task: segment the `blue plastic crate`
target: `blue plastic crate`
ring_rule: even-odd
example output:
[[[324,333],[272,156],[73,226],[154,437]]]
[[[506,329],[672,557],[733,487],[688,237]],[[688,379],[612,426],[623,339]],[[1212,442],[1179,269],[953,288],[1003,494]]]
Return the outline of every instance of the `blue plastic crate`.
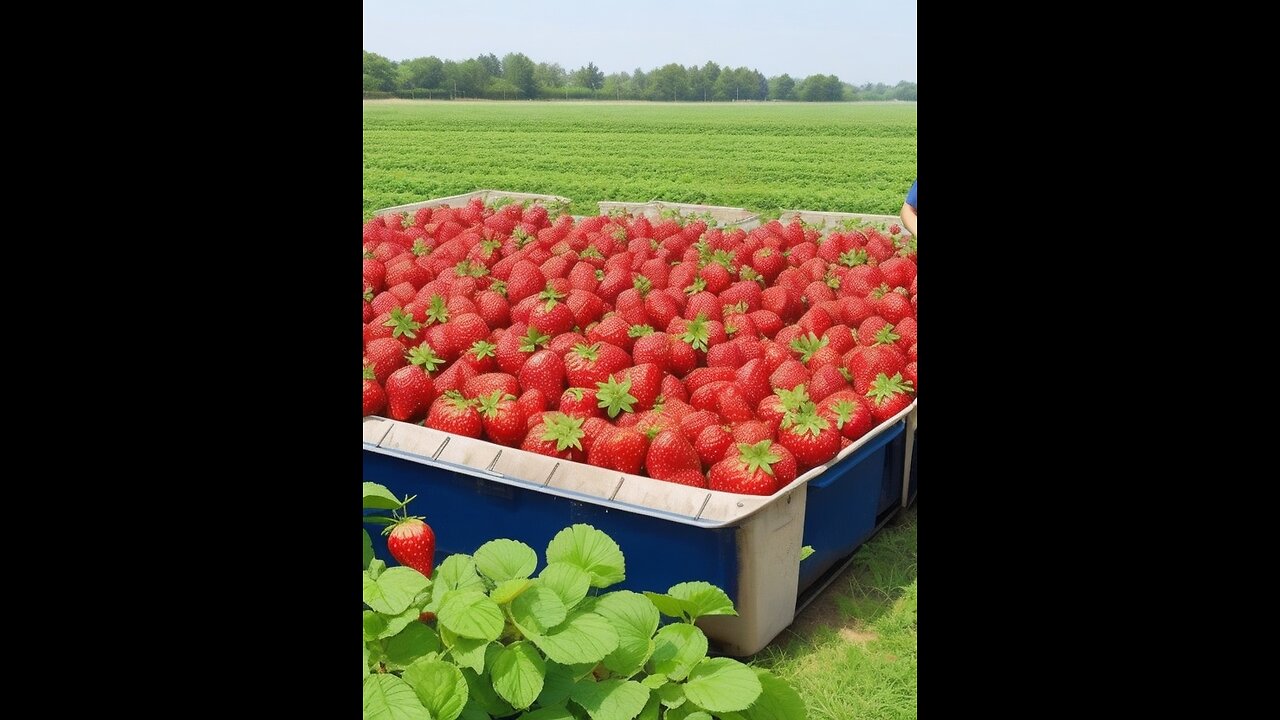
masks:
[[[814,553],[801,563],[798,588],[802,592],[820,578],[826,571],[872,536],[876,530],[882,495],[891,477],[896,478],[899,500],[901,491],[902,463],[905,448],[899,445],[895,454],[892,446],[903,434],[906,422],[901,420],[887,428],[852,454],[809,481],[804,522],[803,544],[814,547]]]

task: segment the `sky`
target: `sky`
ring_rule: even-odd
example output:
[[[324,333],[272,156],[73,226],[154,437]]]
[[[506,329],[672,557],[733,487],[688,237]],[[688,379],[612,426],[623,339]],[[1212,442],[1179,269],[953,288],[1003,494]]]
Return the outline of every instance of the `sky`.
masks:
[[[785,73],[798,80],[813,74],[832,74],[851,84],[916,82],[916,0],[592,0],[364,0],[363,49],[397,61],[432,55],[444,60],[461,61],[492,52],[500,59],[509,52],[521,52],[536,62],[558,63],[568,72],[592,62],[606,74],[641,69],[647,72],[671,62],[686,66],[715,62],[722,66],[753,68],[770,78]]]

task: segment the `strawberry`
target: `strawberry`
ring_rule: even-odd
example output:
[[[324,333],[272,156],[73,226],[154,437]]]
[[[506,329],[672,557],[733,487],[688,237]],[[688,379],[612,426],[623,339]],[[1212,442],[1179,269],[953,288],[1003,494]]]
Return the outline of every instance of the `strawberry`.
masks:
[[[695,448],[703,465],[709,467],[713,466],[723,459],[733,442],[733,437],[729,428],[724,425],[711,425],[702,430],[694,442]]]
[[[752,407],[758,406],[761,400],[771,392],[769,381],[770,374],[763,358],[749,360],[741,365],[735,372],[734,382],[745,400]]]
[[[717,395],[717,411],[724,418],[732,422],[738,422],[754,419],[753,405],[748,402],[736,385],[730,384]]]
[[[799,360],[789,359],[782,362],[771,374],[769,378],[770,388],[793,389],[798,385],[809,383],[810,373]]]
[[[710,489],[741,494],[771,495],[794,480],[796,475],[796,462],[790,451],[778,443],[765,440],[753,445],[739,444],[731,448],[724,459],[712,466],[708,476]]]
[[[708,367],[721,367],[738,368],[743,364],[743,360],[741,356],[741,351],[737,345],[730,343],[723,343],[709,348],[706,360]]]
[[[452,390],[435,399],[431,405],[424,426],[473,438],[480,438],[483,428],[481,418],[472,401],[467,399],[458,391]]]
[[[685,388],[685,383],[675,376],[671,374],[667,374],[662,376],[662,397],[666,397],[668,402],[676,401],[685,402],[689,402],[689,392]]]
[[[849,327],[856,328],[863,322],[876,314],[874,306],[864,297],[841,297],[838,301],[840,309],[841,321]]]
[[[562,357],[569,386],[576,387],[593,388],[613,374],[621,371],[631,364],[631,358],[625,350],[608,342],[595,342],[590,345],[577,345]]]
[[[873,315],[860,323],[857,329],[857,336],[858,344],[864,346],[870,346],[878,343],[883,344],[895,342],[900,337],[895,334],[890,335],[894,327],[884,318],[877,315]],[[889,332],[883,334],[882,330],[887,327]]]
[[[876,377],[882,374],[890,376],[901,371],[906,362],[905,355],[892,344],[877,344],[869,347],[861,346],[848,354],[846,366],[852,381],[853,390],[861,395],[867,393]],[[887,329],[891,326],[883,326]]]
[[[550,337],[570,331],[574,325],[574,314],[568,305],[560,302],[560,295],[556,290],[547,289],[537,295],[538,301],[530,311],[528,321],[529,326],[538,330]]]
[[[786,261],[778,250],[771,247],[767,247],[755,250],[751,257],[751,265],[754,269],[764,280],[767,285],[771,285],[777,276],[786,266]]]
[[[890,287],[909,287],[916,275],[917,264],[904,257],[894,257],[881,262],[878,266],[883,278],[883,282]]]
[[[682,470],[701,471],[701,466],[699,456],[696,450],[678,430],[666,429],[657,432],[650,442],[645,458],[644,466],[649,477],[660,479],[668,479]]]
[[[595,388],[572,387],[565,390],[559,399],[558,408],[560,412],[570,416],[585,418],[590,417],[603,417],[603,412],[598,405]]]
[[[759,335],[770,338],[774,337],[779,331],[783,328],[784,324],[780,316],[771,310],[760,309],[749,313],[748,316],[756,329]]]
[[[679,470],[662,479],[663,481],[704,489],[708,487],[707,477],[698,469],[689,469]]]
[[[421,365],[415,364],[403,367],[390,374],[385,385],[389,415],[393,420],[407,421],[422,417],[428,410],[436,394],[432,378]]]
[[[580,328],[584,328],[600,319],[603,314],[603,302],[598,296],[591,292],[571,288],[564,303],[570,308],[574,318],[574,325]]]
[[[810,333],[820,337],[834,324],[829,314],[820,307],[811,307],[800,319],[796,324],[803,333]]]
[[[391,373],[407,364],[407,359],[404,346],[397,340],[390,338],[379,338],[366,343],[364,354],[367,362],[373,369],[377,382],[384,385]]]
[[[606,342],[627,352],[632,348],[633,339],[629,334],[630,325],[620,315],[607,315],[595,326],[587,329],[586,337],[590,343]]]
[[[497,343],[496,356],[497,364],[502,371],[512,375],[516,374],[531,355],[550,341],[550,337],[540,332],[536,328],[519,323],[512,325]]]
[[[884,318],[889,322],[896,324],[904,319],[915,315],[915,309],[905,294],[905,290],[901,288],[897,291],[885,292],[875,303],[877,314]]]
[[[614,427],[607,420],[602,417],[589,417],[584,419],[582,426],[584,435],[581,439],[584,452],[589,454],[596,440],[606,432]]]
[[[434,378],[434,382],[437,392],[442,394],[451,390],[463,392],[466,383],[479,374],[471,366],[464,362],[455,362]]]
[[[694,410],[683,417],[679,422],[680,431],[691,443],[695,442],[705,428],[721,424],[721,419],[715,411],[701,410]]]
[[[397,517],[396,522],[383,529],[382,533],[387,536],[387,547],[393,558],[401,565],[412,568],[429,578],[433,570],[436,540],[433,530],[424,522],[424,518],[415,516]]]
[[[690,393],[694,393],[702,387],[716,381],[734,381],[736,377],[736,369],[720,366],[722,367],[712,367],[698,368],[688,373],[684,380],[686,387]]]
[[[789,413],[784,417],[778,432],[778,441],[795,456],[799,472],[828,462],[839,450],[840,433],[829,420],[814,409],[806,409],[796,413]]]
[[[723,317],[723,305],[712,292],[702,291],[692,295],[687,302],[683,312],[683,318],[690,320],[697,318],[720,321]]]
[[[914,316],[910,316],[904,318],[894,325],[892,329],[893,334],[898,334],[899,338],[895,343],[896,347],[906,353],[917,342],[917,322]],[[914,356],[909,356],[909,360],[915,360]]]
[[[772,428],[769,424],[758,420],[748,420],[734,423],[731,427],[731,432],[734,443],[744,443],[753,445],[763,440],[774,440],[776,428]]]
[[[869,405],[856,392],[842,391],[828,396],[818,403],[817,410],[822,414],[835,418],[837,427],[844,438],[855,440],[863,436],[875,426],[876,422],[871,413]]]
[[[601,432],[587,452],[587,462],[592,465],[616,470],[623,473],[638,474],[645,459],[648,441],[645,434],[633,428],[623,427],[612,427]]]
[[[848,325],[842,324],[838,324],[830,327],[821,337],[826,341],[828,346],[834,350],[837,354],[842,355],[846,353],[856,345],[856,341],[853,330]]]
[[[850,389],[849,381],[846,377],[847,370],[838,362],[823,366],[814,372],[807,387],[813,401],[817,402],[834,393]]]
[[[615,375],[611,375],[603,382],[595,383],[597,387],[596,395],[598,407],[603,408],[609,418],[615,418],[621,413],[630,413],[639,410],[637,406],[637,398],[629,392],[633,381],[627,377],[620,378]]]
[[[775,285],[763,291],[761,298],[761,308],[772,312],[780,318],[784,324],[795,322],[804,311],[804,306],[800,298],[800,294],[791,288]]]
[[[549,413],[542,421],[534,425],[529,431],[521,445],[521,449],[549,456],[582,462],[587,458],[581,441],[585,434],[582,428],[584,421],[583,417],[573,417],[560,413]]]
[[[644,309],[649,322],[658,327],[666,327],[672,319],[681,315],[682,307],[673,295],[663,292],[650,292],[644,298]]]
[[[492,372],[496,367],[496,352],[497,346],[485,339],[481,339],[474,342],[459,358],[459,364],[465,364],[478,373]]]
[[[526,391],[533,389],[540,390],[544,398],[558,398],[565,388],[565,365],[561,357],[549,349],[543,349],[532,354],[519,371],[518,378],[521,390]]]
[[[480,315],[473,313],[465,313],[459,315],[455,315],[452,320],[445,325],[448,338],[449,345],[462,353],[477,343],[484,340],[489,336],[490,330]]]
[[[489,394],[479,398],[479,408],[485,433],[492,442],[517,448],[524,438],[527,430],[524,414],[516,402],[516,396],[509,394],[504,394],[502,390],[496,390]]]
[[[632,358],[635,363],[650,363],[655,365],[663,372],[670,370],[670,358],[672,337],[663,332],[654,333],[650,332],[637,338],[632,348]],[[645,328],[649,326],[638,326]]]
[[[568,278],[572,287],[576,289],[592,293],[594,294],[599,285],[599,281],[595,276],[596,268],[589,263],[580,260],[573,267],[568,274]]]
[[[910,383],[913,389],[918,387],[917,380],[917,366],[914,360],[903,366],[902,374],[905,381]]]
[[[506,373],[484,373],[476,375],[464,383],[462,390],[463,395],[468,398],[474,399],[489,395],[496,391],[514,396],[520,392],[520,385],[516,377]]]
[[[668,334],[669,342],[669,370],[672,374],[683,377],[697,368],[699,358],[697,353],[692,346],[678,337]]]
[[[513,305],[528,297],[535,295],[545,288],[547,279],[540,268],[535,264],[527,260],[520,260],[512,268],[510,274],[507,278],[505,288],[507,301]]]
[[[877,421],[882,422],[905,409],[910,405],[914,391],[912,383],[904,380],[901,374],[897,372],[891,379],[882,373],[872,382],[869,390],[866,394],[872,414]]]
[[[733,385],[730,381],[718,380],[700,386],[691,395],[689,403],[696,409],[713,411],[719,413],[719,396]]]
[[[381,385],[377,382],[375,372],[371,366],[365,366],[363,370],[363,416],[375,415],[386,406],[386,395]]]
[[[547,411],[548,405],[548,401],[546,395],[536,388],[530,388],[522,393],[517,399],[516,404],[522,415],[526,418],[527,423],[529,418],[536,417]]]

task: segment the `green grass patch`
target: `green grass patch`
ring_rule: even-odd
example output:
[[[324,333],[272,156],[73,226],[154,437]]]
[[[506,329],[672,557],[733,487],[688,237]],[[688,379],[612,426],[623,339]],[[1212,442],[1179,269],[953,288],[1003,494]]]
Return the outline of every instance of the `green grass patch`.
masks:
[[[390,101],[364,103],[364,218],[380,208],[485,189],[561,195],[573,199],[572,214],[595,215],[599,201],[643,202],[650,200],[743,207],[773,217],[785,209],[897,214],[916,172],[916,103],[770,103],[704,104]]]
[[[767,668],[791,683],[807,704],[810,720],[899,720],[916,718],[916,510],[918,504],[903,513],[856,553],[854,563],[803,612],[793,625],[753,658],[753,664]]]

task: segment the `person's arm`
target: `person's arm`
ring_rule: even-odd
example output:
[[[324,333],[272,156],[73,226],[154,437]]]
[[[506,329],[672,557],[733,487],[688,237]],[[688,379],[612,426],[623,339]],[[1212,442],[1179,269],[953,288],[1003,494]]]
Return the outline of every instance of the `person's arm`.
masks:
[[[916,209],[909,204],[904,202],[900,212],[900,216],[905,227],[913,236],[917,235],[916,227],[917,215]]]

